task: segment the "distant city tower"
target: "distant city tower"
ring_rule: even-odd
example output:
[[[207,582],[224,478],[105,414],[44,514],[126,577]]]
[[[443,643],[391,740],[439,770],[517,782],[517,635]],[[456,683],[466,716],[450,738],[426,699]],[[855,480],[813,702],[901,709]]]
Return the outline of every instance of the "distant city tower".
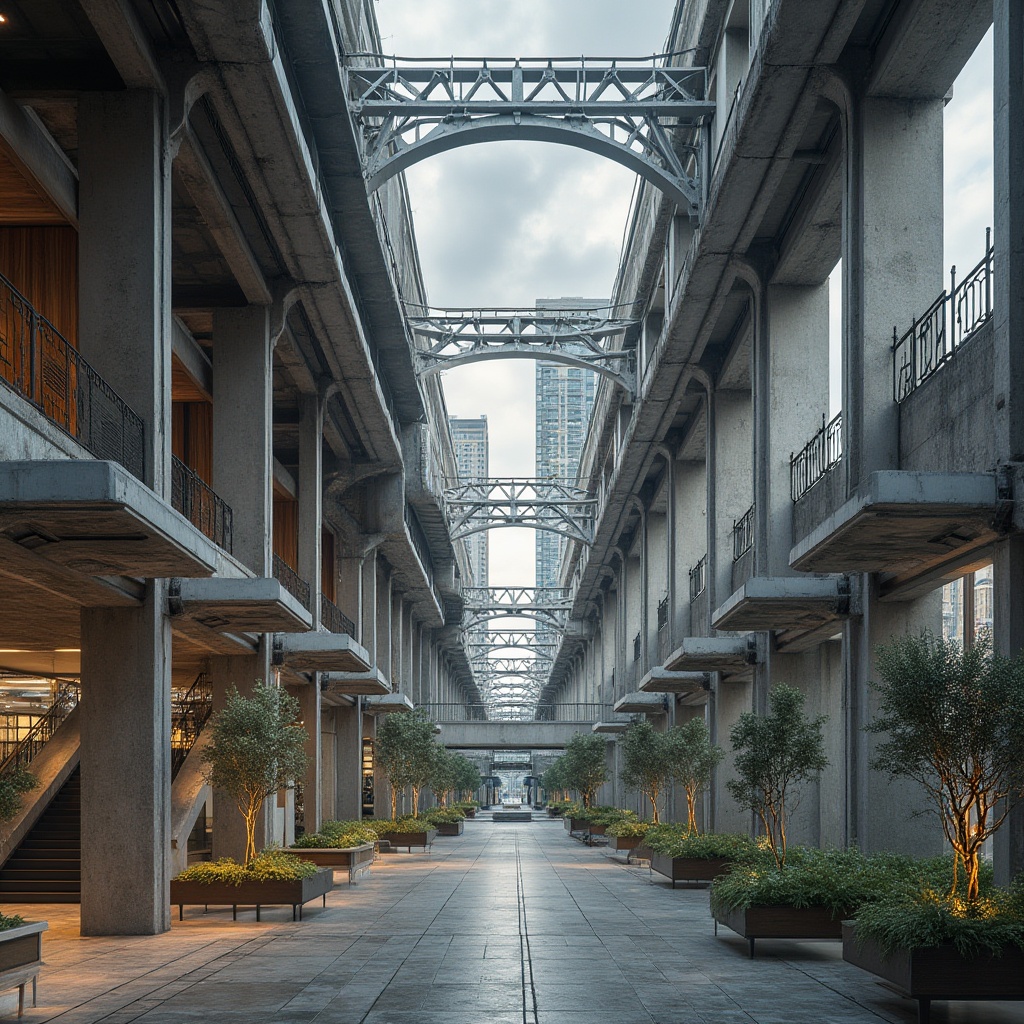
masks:
[[[484,415],[477,418],[449,418],[459,479],[463,482],[487,478],[489,474],[488,418]],[[465,538],[473,575],[472,586],[488,587],[488,531],[483,531]]]

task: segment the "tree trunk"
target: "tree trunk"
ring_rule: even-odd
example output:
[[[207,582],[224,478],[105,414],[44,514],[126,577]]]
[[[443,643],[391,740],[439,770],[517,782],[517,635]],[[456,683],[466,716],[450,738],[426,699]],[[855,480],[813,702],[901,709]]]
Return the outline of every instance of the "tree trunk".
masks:
[[[688,819],[687,826],[687,830],[688,834],[697,834],[695,801],[695,795],[692,789],[687,788],[686,793]]]
[[[392,812],[391,816],[393,821],[397,819],[397,813],[398,793],[396,788],[393,784],[391,787],[391,808]]]

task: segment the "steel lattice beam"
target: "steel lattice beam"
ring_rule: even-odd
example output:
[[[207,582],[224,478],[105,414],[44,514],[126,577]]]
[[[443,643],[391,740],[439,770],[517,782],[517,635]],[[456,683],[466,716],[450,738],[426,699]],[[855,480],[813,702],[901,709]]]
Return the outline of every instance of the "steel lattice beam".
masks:
[[[592,542],[597,499],[571,482],[541,479],[492,478],[459,484],[445,489],[444,494],[452,539],[456,540],[485,530],[506,527],[522,527],[555,533],[588,545]]]
[[[518,630],[495,630],[493,631],[475,631],[464,644],[474,658],[477,651],[528,650],[542,654],[554,650],[559,644],[552,631]]]
[[[569,592],[563,588],[512,587],[477,588],[464,588],[465,614],[463,629],[467,634],[471,634],[489,621],[498,618],[520,617],[535,620],[540,627],[560,633],[564,629],[571,603]]]
[[[478,361],[511,358],[531,358],[578,367],[604,375],[632,394],[635,388],[634,351],[607,347],[608,339],[621,335],[638,324],[638,320],[614,315],[614,307],[603,310],[539,310],[500,308],[476,309],[428,309],[421,307],[406,307],[407,322],[411,330],[425,339],[428,347],[415,352],[418,373],[423,376]]]
[[[365,178],[371,192],[402,170],[431,155],[474,143],[514,140],[553,141],[603,155],[630,168],[671,197],[693,217],[700,213],[699,150],[705,127],[717,108],[707,98],[707,69],[665,66],[665,57],[564,60],[547,59],[418,60],[372,54],[351,55],[342,70],[349,108],[361,132]],[[687,135],[684,141],[673,138],[681,127]]]

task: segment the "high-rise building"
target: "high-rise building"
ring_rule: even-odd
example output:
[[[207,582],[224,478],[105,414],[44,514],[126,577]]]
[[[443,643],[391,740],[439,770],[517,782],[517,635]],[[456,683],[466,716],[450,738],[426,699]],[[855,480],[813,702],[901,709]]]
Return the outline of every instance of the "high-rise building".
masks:
[[[489,457],[487,416],[475,418],[449,418],[459,479],[463,482],[487,478],[489,474]],[[488,531],[483,531],[470,536],[466,540],[473,576],[473,586],[488,586]]]
[[[596,391],[597,375],[591,371],[555,363],[538,362],[536,369],[536,476],[540,479],[547,478],[569,480],[575,479]],[[565,541],[560,535],[538,530],[536,541],[536,583],[538,587],[557,586],[560,559]],[[566,297],[555,299],[537,299],[536,310],[565,310],[582,311],[608,307],[608,300]]]

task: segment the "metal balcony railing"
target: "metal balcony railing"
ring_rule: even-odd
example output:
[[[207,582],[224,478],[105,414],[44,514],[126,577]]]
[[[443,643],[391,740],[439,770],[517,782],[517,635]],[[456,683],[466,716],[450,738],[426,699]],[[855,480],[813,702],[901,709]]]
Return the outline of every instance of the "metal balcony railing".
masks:
[[[747,552],[753,548],[754,540],[754,519],[755,505],[751,506],[739,519],[734,521],[733,530],[733,560],[737,561]]]
[[[231,507],[211,489],[197,474],[176,457],[172,456],[171,471],[171,486],[172,506],[206,536],[231,554],[233,541],[233,515]]]
[[[912,322],[911,327],[900,337],[897,326],[893,328],[893,399],[898,403],[903,401],[953,357],[960,346],[969,340],[992,317],[992,284],[994,248],[991,242],[991,228],[986,233],[986,254],[959,284],[956,279],[956,266],[951,268],[949,289],[943,291],[927,310]]]
[[[707,555],[705,555],[689,570],[689,581],[690,601],[693,602],[706,589],[707,583]]]
[[[0,764],[0,775],[17,765],[28,767],[35,756],[45,745],[79,702],[80,692],[77,685],[67,684],[61,686],[52,705],[34,724],[27,734],[7,752]]]
[[[273,558],[273,574],[285,588],[307,611],[311,610],[310,599],[310,584],[303,579],[279,556],[275,554]]]
[[[668,625],[669,611],[669,598],[666,596],[659,601],[657,608],[657,628],[659,632],[665,629]]]
[[[637,633],[633,640],[633,661],[636,662],[640,660],[642,649],[641,634]]]
[[[38,312],[7,278],[0,275],[0,380],[39,409],[47,418],[99,459],[117,461],[139,479],[144,478],[144,423],[50,322]]]
[[[356,629],[354,622],[347,616],[325,595],[321,594],[320,599],[321,624],[329,631],[336,634],[345,634],[355,639]]]
[[[173,779],[179,772],[212,712],[213,700],[212,685],[206,673],[200,673],[185,694],[172,697],[171,770]]]
[[[794,502],[798,500],[810,490],[812,486],[824,477],[830,469],[842,460],[842,411],[828,422],[822,416],[822,426],[800,452],[791,457],[791,497]]]

